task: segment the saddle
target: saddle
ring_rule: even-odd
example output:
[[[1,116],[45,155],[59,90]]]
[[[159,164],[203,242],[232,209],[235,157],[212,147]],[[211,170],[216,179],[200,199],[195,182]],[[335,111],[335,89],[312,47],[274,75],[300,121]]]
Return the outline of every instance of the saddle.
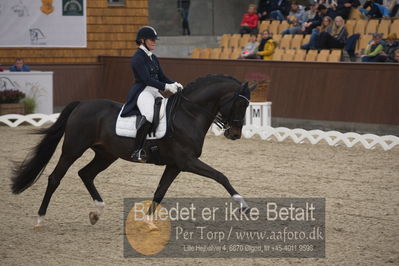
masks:
[[[161,97],[156,97],[154,105],[154,113],[153,122],[151,127],[150,132],[146,139],[152,140],[157,139],[161,139],[166,135],[167,129],[167,121],[166,108],[168,100]],[[141,115],[136,115],[128,117],[121,117],[121,114],[125,106],[122,106],[121,110],[119,113],[116,123],[116,134],[119,136],[134,138],[136,137],[138,124],[141,119]]]

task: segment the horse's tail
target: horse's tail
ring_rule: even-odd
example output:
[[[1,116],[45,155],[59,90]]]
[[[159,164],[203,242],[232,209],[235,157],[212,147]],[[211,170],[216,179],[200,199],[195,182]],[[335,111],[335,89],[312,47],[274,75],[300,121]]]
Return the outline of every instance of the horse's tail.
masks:
[[[11,189],[14,194],[19,194],[35,183],[40,176],[42,172],[54,153],[56,148],[64,133],[67,121],[70,115],[80,102],[76,101],[71,103],[64,108],[56,122],[49,128],[40,131],[37,133],[46,135],[34,149],[29,158],[25,159],[23,163],[14,169],[13,177],[11,178],[12,182]]]

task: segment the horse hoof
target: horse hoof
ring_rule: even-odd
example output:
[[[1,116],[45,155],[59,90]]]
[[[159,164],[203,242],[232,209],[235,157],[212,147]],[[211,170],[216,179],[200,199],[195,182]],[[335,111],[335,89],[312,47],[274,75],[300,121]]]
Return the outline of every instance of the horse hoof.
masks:
[[[99,218],[98,214],[94,212],[90,212],[89,215],[89,217],[91,225],[92,225],[96,224],[99,219]]]
[[[251,208],[247,207],[242,207],[241,209],[241,213],[248,215],[250,214]]]
[[[45,227],[41,224],[37,224],[32,228],[36,231],[38,231],[43,229]]]
[[[145,221],[146,228],[148,232],[157,231],[159,231],[159,228],[151,221]]]

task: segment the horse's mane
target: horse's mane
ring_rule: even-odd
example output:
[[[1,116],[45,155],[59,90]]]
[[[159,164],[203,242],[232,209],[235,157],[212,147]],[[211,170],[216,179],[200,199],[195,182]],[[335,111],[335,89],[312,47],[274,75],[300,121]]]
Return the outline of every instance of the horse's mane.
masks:
[[[230,80],[236,82],[237,84],[241,84],[242,83],[235,78],[231,76],[220,74],[209,74],[209,75],[202,77],[197,78],[196,80],[190,83],[184,88],[183,92],[187,92],[188,93],[195,90],[199,87],[201,87],[206,84],[208,83],[212,83],[218,80]]]

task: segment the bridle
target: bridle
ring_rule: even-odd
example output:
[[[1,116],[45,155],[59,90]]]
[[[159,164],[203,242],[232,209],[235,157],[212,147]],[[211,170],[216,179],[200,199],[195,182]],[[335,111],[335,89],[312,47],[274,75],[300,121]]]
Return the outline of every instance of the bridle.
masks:
[[[241,94],[240,93],[241,87],[236,91],[234,96],[229,99],[225,102],[221,104],[220,110],[223,110],[225,108],[230,111],[229,112],[227,116],[223,115],[220,111],[217,115],[214,121],[215,124],[220,128],[224,130],[227,130],[232,127],[241,127],[244,123],[245,117],[241,118],[239,118],[235,117],[235,110],[234,106],[239,99],[240,97],[246,101],[246,107],[248,106],[250,102],[248,98]],[[231,106],[227,108],[226,106],[231,103]]]
[[[204,108],[200,105],[192,101],[186,97],[180,92],[178,93],[180,98],[194,106],[207,116],[211,120],[217,125],[220,129],[227,130],[232,127],[241,127],[244,123],[244,118],[240,119],[234,117],[234,106],[237,100],[241,98],[245,99],[247,106],[249,105],[249,99],[240,93],[242,87],[239,87],[235,92],[233,97],[228,98],[224,102],[220,104],[220,111],[227,109],[229,111],[228,115],[224,115],[221,111],[216,116],[209,111]]]

